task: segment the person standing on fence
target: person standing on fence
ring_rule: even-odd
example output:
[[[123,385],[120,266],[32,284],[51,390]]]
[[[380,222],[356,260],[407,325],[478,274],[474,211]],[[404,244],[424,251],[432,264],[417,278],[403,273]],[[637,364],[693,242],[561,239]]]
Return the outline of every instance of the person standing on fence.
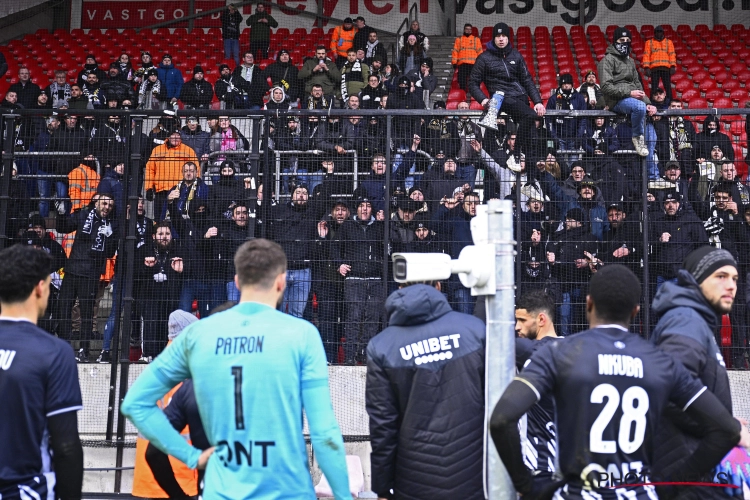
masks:
[[[367,373],[365,399],[370,426],[371,445],[372,490],[381,498],[456,498],[480,500],[484,498],[483,477],[484,384],[485,328],[480,319],[452,310],[441,290],[440,282],[405,284],[389,296],[385,305],[390,325],[368,342],[367,349]]]
[[[532,150],[531,138],[534,119],[544,116],[546,109],[543,104],[541,96],[528,70],[523,56],[510,43],[510,27],[502,22],[496,24],[493,29],[493,39],[487,43],[485,52],[478,56],[470,77],[468,85],[469,92],[474,99],[486,108],[493,98],[501,102],[498,112],[506,112],[519,127],[518,142],[518,151],[529,155]],[[481,82],[485,84],[489,94],[488,97],[480,87]],[[533,110],[527,105],[530,98],[534,105]],[[536,158],[529,158],[529,164],[536,164]]]
[[[599,63],[598,70],[601,82],[601,89],[605,105],[612,111],[630,116],[632,131],[632,140],[637,154],[641,156],[649,156],[649,150],[645,140],[646,115],[653,116],[657,111],[644,92],[635,62],[630,57],[632,36],[628,28],[618,28],[614,31],[612,44],[607,49],[604,57]]]
[[[651,78],[651,94],[653,94],[659,86],[660,79],[665,90],[667,102],[672,99],[671,80],[670,76],[676,73],[676,56],[674,46],[672,41],[665,37],[664,28],[660,25],[654,29],[654,38],[650,40],[646,41],[643,53],[642,64],[644,68],[646,76]]]
[[[303,408],[309,423],[310,437],[316,456],[337,500],[350,499],[343,439],[333,412],[328,383],[328,367],[319,333],[310,323],[275,310],[282,298],[286,279],[286,258],[279,244],[263,239],[255,239],[242,245],[235,256],[236,282],[241,291],[240,305],[191,325],[139,377],[129,391],[121,407],[122,411],[156,447],[193,468],[206,468],[204,498],[273,498],[314,495],[300,420]],[[211,448],[202,452],[188,444],[171,425],[154,402],[175,385],[187,378],[193,378],[196,399]]]
[[[240,46],[239,42],[240,32],[240,25],[243,19],[242,15],[238,10],[234,4],[229,4],[226,9],[221,12],[220,17],[222,25],[222,34],[224,46],[224,59],[234,59],[236,65],[240,65]]]
[[[700,380],[728,412],[732,412],[732,399],[726,366],[713,334],[721,324],[721,316],[730,313],[737,292],[738,266],[733,256],[726,250],[703,245],[687,255],[677,275],[676,282],[665,283],[654,296],[653,309],[661,317],[651,335],[651,341]],[[670,406],[661,421],[654,448],[653,477],[667,481],[684,471],[685,460],[698,448],[702,431],[695,421],[680,412],[678,408]],[[677,489],[677,495],[673,498],[688,499],[703,499],[726,498],[730,496],[721,488],[682,488]],[[712,477],[723,471],[734,475],[719,465],[712,472]]]
[[[0,482],[0,494],[7,499],[53,498],[65,500],[80,499],[83,479],[83,451],[78,431],[77,414],[83,407],[75,358],[69,345],[37,327],[37,321],[44,313],[48,304],[52,259],[45,251],[22,245],[15,245],[0,252],[0,357],[2,372],[0,379],[0,398],[3,403],[0,412],[0,463],[3,467]]]
[[[68,342],[72,337],[72,310],[76,299],[78,299],[81,320],[80,335],[81,341],[77,356],[79,362],[88,362],[90,340],[93,327],[92,321],[100,275],[104,273],[107,259],[114,257],[120,235],[118,222],[113,213],[114,202],[112,193],[100,191],[93,207],[86,207],[70,215],[66,215],[62,203],[58,203],[58,215],[56,223],[56,230],[61,233],[77,232],[65,270],[60,295],[59,337]]]
[[[466,91],[468,88],[468,80],[477,58],[482,52],[482,43],[478,36],[473,35],[473,28],[470,23],[466,23],[463,30],[463,36],[456,38],[452,51],[452,58],[451,62],[453,67],[457,73],[458,84],[460,89]]]

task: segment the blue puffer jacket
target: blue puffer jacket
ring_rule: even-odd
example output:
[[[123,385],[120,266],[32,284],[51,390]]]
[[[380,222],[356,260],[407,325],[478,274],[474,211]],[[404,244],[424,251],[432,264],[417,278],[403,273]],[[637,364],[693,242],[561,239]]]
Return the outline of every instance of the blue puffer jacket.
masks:
[[[174,98],[179,98],[182,87],[184,83],[183,76],[180,70],[173,65],[166,66],[161,62],[157,68],[158,78],[166,87],[166,96],[168,100]]]
[[[456,498],[479,500],[484,499],[483,486],[484,372],[485,328],[481,319],[452,311],[444,295],[434,288],[426,285],[413,285],[393,292],[385,303],[390,325],[368,343],[367,354],[366,408],[369,416],[371,443],[372,489],[381,497],[389,497],[392,488],[394,498]]]

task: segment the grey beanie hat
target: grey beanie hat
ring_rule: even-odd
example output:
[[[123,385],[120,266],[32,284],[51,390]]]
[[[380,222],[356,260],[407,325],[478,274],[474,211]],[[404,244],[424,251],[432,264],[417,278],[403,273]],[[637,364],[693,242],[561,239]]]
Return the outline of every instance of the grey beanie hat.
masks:
[[[173,340],[188,326],[192,323],[198,321],[198,318],[192,314],[181,310],[175,310],[170,314],[168,322],[168,339]]]

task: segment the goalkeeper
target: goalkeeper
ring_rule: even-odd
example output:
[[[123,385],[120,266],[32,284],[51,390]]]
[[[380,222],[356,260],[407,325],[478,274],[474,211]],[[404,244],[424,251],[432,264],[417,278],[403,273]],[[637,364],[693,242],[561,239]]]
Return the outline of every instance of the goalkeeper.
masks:
[[[308,420],[313,449],[337,499],[350,498],[342,437],[333,413],[329,390],[326,358],[319,332],[309,322],[276,311],[286,285],[287,260],[280,246],[265,239],[255,239],[243,244],[235,254],[236,284],[241,293],[240,303],[231,309],[191,325],[145,370],[130,390],[122,405],[122,411],[155,446],[194,468],[206,467],[204,498],[261,499],[292,498],[315,498],[308,466],[301,416],[303,407]],[[189,445],[170,424],[155,402],[175,384],[187,378],[193,379],[196,398],[207,437],[213,447],[203,452]]]

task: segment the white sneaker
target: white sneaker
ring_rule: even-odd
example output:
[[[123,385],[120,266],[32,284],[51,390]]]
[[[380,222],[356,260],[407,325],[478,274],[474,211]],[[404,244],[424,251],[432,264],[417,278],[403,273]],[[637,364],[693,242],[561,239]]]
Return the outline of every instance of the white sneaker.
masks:
[[[150,356],[143,356],[136,362],[138,363],[147,364],[151,362],[153,358]]]
[[[643,157],[648,156],[648,150],[645,144],[645,140],[643,135],[639,136],[635,136],[631,139],[635,147],[637,154]]]

